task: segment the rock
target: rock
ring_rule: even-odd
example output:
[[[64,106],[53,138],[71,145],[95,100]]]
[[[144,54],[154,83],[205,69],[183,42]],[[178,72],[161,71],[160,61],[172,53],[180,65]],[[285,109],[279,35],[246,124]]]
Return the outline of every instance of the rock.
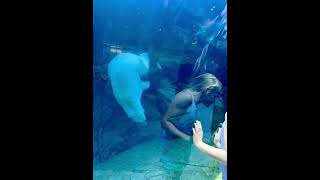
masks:
[[[136,180],[153,179],[165,180],[168,179],[173,178],[174,174],[177,173],[175,169],[166,168],[159,158],[161,156],[159,139],[154,139],[154,140],[143,143],[113,157],[104,163],[94,166],[94,180],[107,179],[115,180],[118,179],[132,179]],[[181,179],[195,180],[202,179],[213,179],[219,172],[218,163],[200,152],[194,147],[192,147],[190,159],[188,163],[182,172]],[[180,153],[183,153],[183,148],[182,148]]]

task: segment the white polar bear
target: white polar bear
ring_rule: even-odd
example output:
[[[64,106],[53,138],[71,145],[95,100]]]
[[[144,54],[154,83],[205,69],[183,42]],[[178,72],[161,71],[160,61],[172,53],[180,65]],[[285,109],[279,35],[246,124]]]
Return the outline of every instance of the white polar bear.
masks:
[[[143,53],[139,55],[134,54],[130,53],[122,53],[113,58],[108,65],[108,73],[115,98],[124,110],[130,119],[131,119],[135,122],[140,123],[146,126],[146,118],[144,113],[144,109],[141,104],[141,97],[144,90],[148,89],[150,85],[150,81],[142,81],[141,76],[148,74],[150,64],[149,61],[148,53]]]

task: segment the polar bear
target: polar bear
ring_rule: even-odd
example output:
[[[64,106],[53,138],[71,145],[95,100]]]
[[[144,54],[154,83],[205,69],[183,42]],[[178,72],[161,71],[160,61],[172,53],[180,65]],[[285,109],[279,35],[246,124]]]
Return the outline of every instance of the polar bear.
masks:
[[[142,105],[140,99],[141,101],[142,92],[150,87],[150,81],[141,81],[141,76],[148,74],[150,65],[148,53],[143,53],[139,55],[134,54],[130,53],[121,53],[116,56],[112,59],[108,65],[108,74],[111,84],[114,96],[117,101],[126,113],[130,119],[137,123],[145,125],[147,124],[146,119]]]

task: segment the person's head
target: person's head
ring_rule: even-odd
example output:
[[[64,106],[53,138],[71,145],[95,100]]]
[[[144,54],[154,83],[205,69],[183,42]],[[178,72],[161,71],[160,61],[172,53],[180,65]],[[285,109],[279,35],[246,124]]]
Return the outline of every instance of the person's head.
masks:
[[[200,75],[192,79],[188,86],[190,88],[193,90],[201,93],[201,96],[199,102],[203,103],[205,106],[209,106],[214,102],[216,98],[220,98],[221,97],[222,83],[213,75],[209,73],[205,73],[205,74]]]
[[[154,75],[152,74],[158,74],[161,70],[162,67],[161,66],[159,63],[160,52],[155,49],[156,48],[152,46],[150,47],[149,47],[147,52],[148,52],[150,60],[150,66],[149,75],[152,76]]]

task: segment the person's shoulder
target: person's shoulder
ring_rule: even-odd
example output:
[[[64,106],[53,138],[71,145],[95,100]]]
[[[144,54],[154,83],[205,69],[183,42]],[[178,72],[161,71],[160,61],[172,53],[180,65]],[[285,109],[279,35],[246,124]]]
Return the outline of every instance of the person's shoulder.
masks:
[[[182,91],[176,94],[175,98],[175,102],[177,106],[182,108],[185,107],[186,107],[192,103],[192,95],[185,90]]]

